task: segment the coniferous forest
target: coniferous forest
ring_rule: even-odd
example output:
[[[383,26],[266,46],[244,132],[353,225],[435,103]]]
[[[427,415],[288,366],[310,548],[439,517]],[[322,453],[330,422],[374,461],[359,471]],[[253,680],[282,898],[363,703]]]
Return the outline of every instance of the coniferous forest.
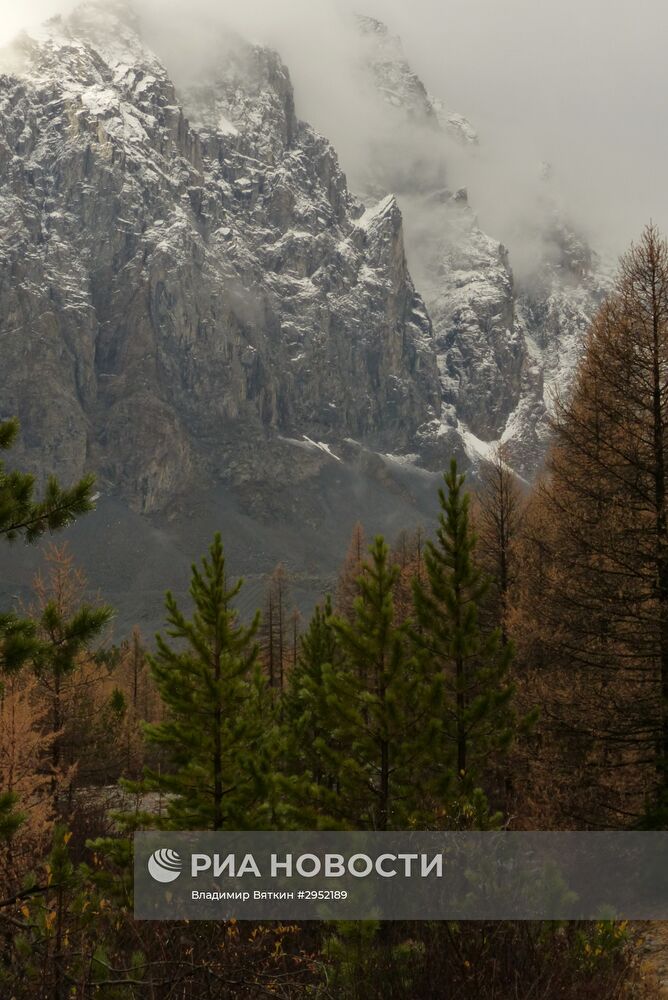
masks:
[[[44,559],[29,603],[0,614],[0,997],[18,1000],[256,998],[505,1000],[543,998],[608,1000],[652,995],[643,987],[637,927],[612,922],[578,923],[138,923],[132,917],[131,835],[138,830],[663,830],[668,822],[668,244],[651,225],[621,260],[616,284],[592,323],[572,390],[557,401],[545,469],[531,486],[514,476],[501,450],[474,474],[464,474],[453,460],[442,476],[437,523],[410,525],[397,538],[367,538],[361,523],[355,530],[337,579],[305,622],[292,603],[290,575],[280,565],[266,583],[266,597],[254,617],[238,611],[243,584],[226,569],[224,522],[206,553],[194,553],[188,601],[170,593],[184,581],[165,579],[164,627],[158,636],[109,637],[114,609],[89,597],[86,579],[67,548],[67,527],[78,517],[96,518],[92,477],[66,487],[52,478],[43,492],[10,461],[20,428],[14,419],[0,424],[0,530],[3,546],[43,542]]]

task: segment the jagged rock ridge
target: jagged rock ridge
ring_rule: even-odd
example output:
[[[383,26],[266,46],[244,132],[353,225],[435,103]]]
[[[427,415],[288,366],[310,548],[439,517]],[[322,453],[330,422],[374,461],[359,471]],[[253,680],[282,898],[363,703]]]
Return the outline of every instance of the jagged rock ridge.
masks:
[[[443,134],[473,150],[479,140],[470,124],[428,93],[387,28],[371,18],[358,21],[370,45],[364,71],[377,96],[396,114],[397,127],[371,139],[367,170],[354,197],[330,143],[297,117],[289,72],[275,52],[234,39],[223,49],[215,71],[176,90],[165,67],[142,41],[140,26],[126,6],[92,2],[23,36],[0,56],[0,416],[18,414],[23,425],[21,465],[71,478],[93,468],[103,494],[103,517],[74,537],[95,584],[133,621],[138,606],[156,623],[168,564],[186,566],[213,528],[224,528],[235,567],[254,578],[281,558],[302,574],[303,607],[324,589],[355,520],[391,534],[433,513],[435,475],[452,453],[472,462],[506,440],[518,469],[529,477],[539,465],[545,444],[549,384],[566,380],[599,291],[595,257],[555,213],[539,278],[524,289],[514,278],[509,252],[480,229],[464,190],[450,191]],[[13,594],[27,583],[25,564],[5,582]],[[406,262],[402,212],[408,220],[408,262],[418,278],[417,291]]]
[[[90,4],[19,39],[11,52],[12,67],[0,79],[0,199],[0,323],[6,336],[0,383],[4,412],[19,413],[26,433],[24,457],[38,472],[50,467],[73,477],[92,465],[108,490],[118,491],[145,512],[164,510],[194,482],[221,481],[234,486],[309,476],[329,455],[317,442],[334,445],[352,439],[379,451],[416,452],[421,429],[438,417],[440,400],[430,320],[407,271],[400,210],[392,196],[367,210],[350,194],[332,146],[296,117],[289,75],[276,53],[240,42],[222,59],[218,76],[178,96],[163,66],[143,45],[134,22],[103,5]]]
[[[536,220],[531,231],[523,234],[537,249],[533,272],[517,280],[512,267],[513,251],[482,231],[465,189],[450,190],[445,135],[453,138],[475,156],[481,139],[465,117],[445,110],[444,102],[431,95],[405,58],[401,41],[375,19],[360,16],[357,23],[368,44],[363,70],[396,123],[370,140],[365,174],[358,179],[362,195],[376,200],[385,190],[396,190],[405,215],[409,261],[432,320],[442,388],[442,414],[432,429],[453,451],[461,447],[472,462],[487,457],[501,442],[517,471],[531,479],[540,467],[549,437],[548,420],[556,387],[566,391],[588,326],[610,279],[597,257],[565,217],[550,195],[549,176],[545,175],[544,194],[532,208]]]

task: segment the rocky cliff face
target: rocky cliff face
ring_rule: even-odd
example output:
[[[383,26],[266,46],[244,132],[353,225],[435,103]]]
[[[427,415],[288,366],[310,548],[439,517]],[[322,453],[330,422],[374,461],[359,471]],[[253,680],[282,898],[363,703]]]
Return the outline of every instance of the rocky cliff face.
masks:
[[[351,192],[332,145],[297,116],[289,72],[276,53],[237,39],[222,40],[216,67],[176,89],[164,65],[142,41],[140,26],[126,6],[94,1],[23,36],[0,55],[0,416],[19,415],[23,429],[20,463],[41,475],[54,470],[66,480],[96,470],[103,498],[104,533],[84,527],[78,543],[94,582],[133,619],[147,594],[163,590],[165,551],[183,567],[213,529],[223,527],[239,569],[260,574],[281,558],[304,575],[303,604],[325,586],[355,520],[391,534],[433,511],[435,474],[453,453],[472,463],[505,441],[519,471],[532,476],[544,453],[550,387],[566,383],[601,288],[595,256],[552,209],[542,217],[540,237],[546,248],[531,282],[516,281],[510,251],[481,230],[464,190],[450,190],[444,136],[474,150],[479,140],[472,126],[428,93],[385,25],[364,17],[357,24],[368,45],[359,77],[393,116],[388,127],[369,136],[365,167]],[[26,582],[25,566],[11,583],[11,593]],[[151,625],[160,612],[154,595]]]
[[[446,109],[444,103],[430,94],[406,60],[400,40],[379,21],[361,16],[357,23],[367,46],[363,72],[396,123],[381,139],[382,155],[376,137],[367,151],[367,171],[360,179],[360,189],[373,200],[385,190],[396,190],[405,215],[409,261],[432,320],[442,395],[442,409],[438,434],[453,450],[461,446],[474,464],[503,442],[516,470],[531,479],[540,467],[549,436],[548,420],[555,388],[567,389],[588,324],[609,282],[596,256],[550,199],[549,176],[544,177],[545,194],[533,208],[535,219],[530,231],[522,235],[537,249],[533,268],[518,281],[512,269],[513,251],[482,231],[465,189],[450,190],[446,139],[454,140],[474,155],[481,140],[467,119]]]
[[[4,333],[0,391],[3,411],[18,413],[24,426],[25,459],[38,471],[51,467],[70,477],[93,465],[109,489],[119,491],[144,512],[163,510],[196,479],[241,485],[253,480],[306,476],[327,454],[317,443],[336,445],[348,437],[379,451],[415,452],[420,430],[439,415],[439,390],[429,317],[406,269],[401,214],[392,196],[367,209],[350,194],[332,146],[296,117],[289,73],[275,53],[239,42],[222,61],[218,76],[177,96],[165,69],[143,45],[132,18],[92,4],[21,37],[8,55],[0,85],[0,212],[0,325]]]

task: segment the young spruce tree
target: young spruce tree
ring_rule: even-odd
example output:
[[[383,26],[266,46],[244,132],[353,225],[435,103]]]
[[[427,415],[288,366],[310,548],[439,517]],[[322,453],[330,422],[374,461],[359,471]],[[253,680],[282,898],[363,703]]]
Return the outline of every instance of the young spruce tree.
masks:
[[[152,673],[167,713],[164,722],[144,726],[147,742],[165,751],[166,762],[162,771],[147,770],[145,779],[133,788],[141,791],[158,790],[167,794],[167,814],[156,825],[174,829],[252,829],[267,824],[269,814],[268,795],[271,784],[269,754],[273,730],[273,713],[259,661],[256,639],[259,616],[248,626],[241,624],[232,603],[242,587],[242,581],[228,587],[222,542],[218,533],[201,567],[193,566],[190,593],[195,606],[193,618],[187,619],[170,592],[166,597],[168,639],[177,641],[177,647],[158,634],[156,654],[149,659]]]
[[[469,496],[464,491],[465,476],[460,475],[454,459],[444,478],[445,488],[439,491],[441,510],[436,542],[427,542],[425,550],[426,579],[414,584],[415,624],[413,638],[418,656],[430,672],[441,677],[445,685],[445,703],[443,709],[445,752],[454,752],[457,773],[463,795],[469,794],[481,783],[489,757],[510,747],[517,722],[511,705],[513,690],[507,677],[512,655],[512,646],[503,643],[500,631],[483,632],[478,620],[479,606],[490,584],[474,561],[476,538],[469,521]]]
[[[20,538],[31,544],[46,532],[60,531],[81,515],[93,509],[94,476],[87,476],[70,488],[63,488],[53,476],[49,478],[44,496],[40,501],[35,496],[35,478],[31,474],[7,470],[4,462],[0,460],[0,537],[10,542]],[[0,613],[0,674],[18,669],[32,656],[37,648],[34,623],[17,617],[12,613]],[[0,452],[11,450],[15,443],[19,432],[18,420],[0,421]]]
[[[397,625],[393,598],[400,569],[391,563],[388,547],[382,538],[376,539],[359,580],[360,596],[355,600],[353,621],[334,619],[333,624],[340,650],[340,663],[323,665],[326,717],[321,722],[320,744],[327,774],[336,776],[335,786],[323,790],[323,807],[338,823],[353,828],[376,830],[402,829],[425,820],[434,793],[435,775],[434,747],[440,746],[441,682],[438,676],[427,677],[421,662],[412,656],[406,630]],[[441,774],[444,787],[450,774]]]
[[[341,655],[333,622],[332,598],[327,596],[324,605],[316,607],[308,628],[300,640],[296,664],[290,674],[283,705],[285,771],[297,782],[302,779],[330,788],[336,785],[336,776],[329,771],[327,760],[327,744],[331,742],[331,735],[324,730],[324,723],[328,714],[323,676],[326,665],[337,668],[340,662]]]

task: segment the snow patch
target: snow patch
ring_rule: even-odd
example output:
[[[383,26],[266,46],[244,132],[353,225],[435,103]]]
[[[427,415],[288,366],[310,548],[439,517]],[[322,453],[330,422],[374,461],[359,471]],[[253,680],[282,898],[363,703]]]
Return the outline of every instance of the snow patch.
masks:
[[[366,210],[362,216],[356,222],[357,226],[364,229],[368,229],[381,219],[387,216],[396,206],[396,198],[393,194],[389,195],[376,205]]]
[[[331,447],[327,444],[323,442],[317,442],[305,435],[303,435],[304,441],[311,446],[320,450],[338,462],[343,461],[331,451]]]

